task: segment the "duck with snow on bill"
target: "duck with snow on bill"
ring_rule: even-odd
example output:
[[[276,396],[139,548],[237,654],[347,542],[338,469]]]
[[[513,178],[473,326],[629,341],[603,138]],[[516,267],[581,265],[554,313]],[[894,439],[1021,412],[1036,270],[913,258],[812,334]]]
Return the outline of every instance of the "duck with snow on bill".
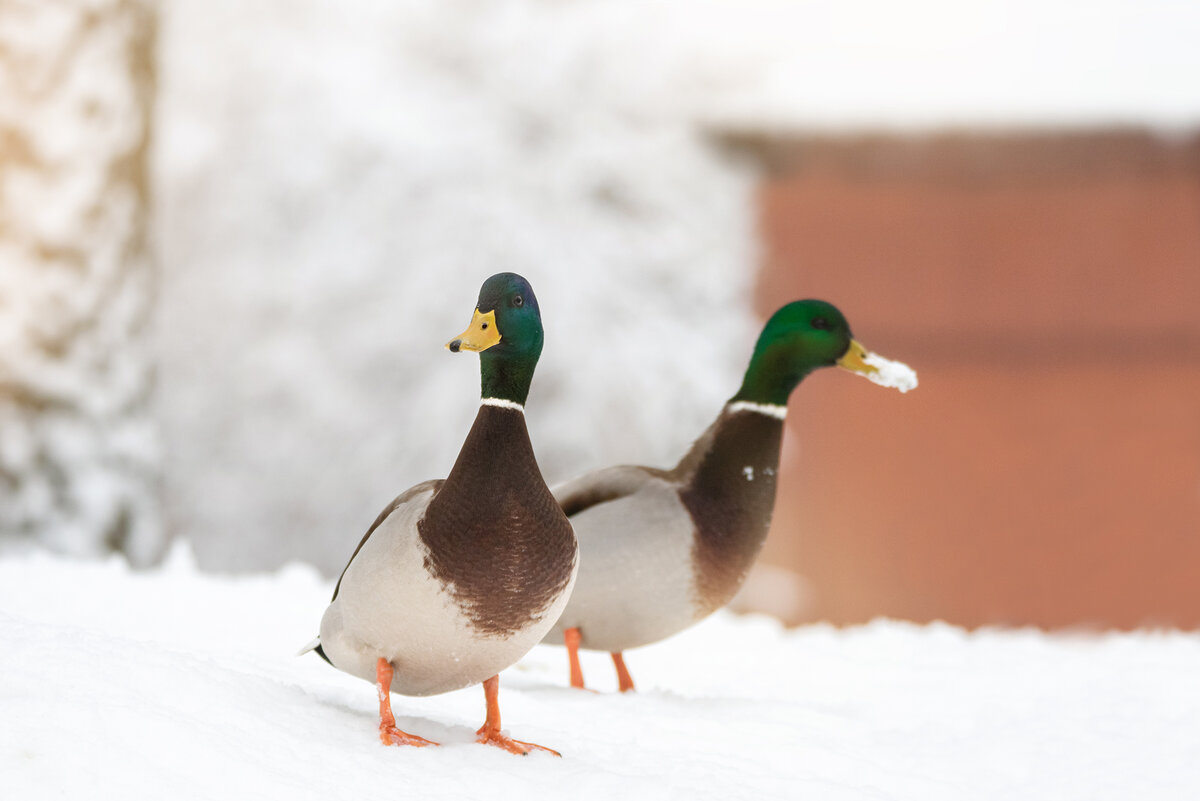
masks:
[[[520,754],[544,747],[511,739],[501,733],[497,674],[517,661],[542,639],[562,611],[575,580],[578,551],[571,525],[545,484],[528,438],[523,408],[544,341],[539,306],[529,283],[518,274],[500,273],[483,283],[470,327],[446,346],[452,351],[480,352],[481,406],[449,477],[416,485],[396,498],[378,517],[356,549],[341,576],[321,622],[319,637],[306,650],[315,650],[334,667],[377,684],[380,704],[380,738],[384,744],[437,745],[396,728],[389,692],[420,696],[442,693],[482,682],[488,711],[476,740]]]
[[[789,395],[812,370],[837,365],[904,392],[916,386],[916,375],[905,365],[871,354],[852,338],[847,321],[836,307],[820,300],[801,300],[782,306],[763,327],[739,391],[727,402],[717,418],[672,470],[625,465],[595,471],[556,487],[553,492],[572,523],[580,545],[580,572],[568,606],[545,640],[568,647],[571,686],[584,687],[578,648],[611,652],[621,691],[633,690],[634,684],[624,663],[622,651],[662,640],[692,625],[728,603],[740,587],[763,545],[772,515],[784,422]]]

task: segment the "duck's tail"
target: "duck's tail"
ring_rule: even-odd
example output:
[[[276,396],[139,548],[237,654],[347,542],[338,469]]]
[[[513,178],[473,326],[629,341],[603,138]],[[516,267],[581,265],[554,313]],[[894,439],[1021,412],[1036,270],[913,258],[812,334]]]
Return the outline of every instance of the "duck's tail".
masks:
[[[320,637],[318,636],[304,646],[297,652],[296,656],[301,656],[311,651],[315,651],[321,658],[331,665],[331,661],[325,653],[321,645]]]

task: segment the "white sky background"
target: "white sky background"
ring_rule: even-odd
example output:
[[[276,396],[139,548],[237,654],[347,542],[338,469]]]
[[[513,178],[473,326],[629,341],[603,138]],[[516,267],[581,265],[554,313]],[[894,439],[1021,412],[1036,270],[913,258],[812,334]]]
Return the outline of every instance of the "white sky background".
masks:
[[[737,77],[742,64],[742,84],[698,104],[699,114],[740,127],[913,129],[964,126],[1072,126],[1126,124],[1174,128],[1196,125],[1200,117],[1200,4],[1175,0],[1081,2],[1077,0],[983,0],[979,2],[855,0],[835,2],[752,0],[742,3],[692,3],[710,45],[714,71]],[[654,4],[662,15],[678,14],[674,1]],[[747,52],[760,59],[748,75],[744,69]]]

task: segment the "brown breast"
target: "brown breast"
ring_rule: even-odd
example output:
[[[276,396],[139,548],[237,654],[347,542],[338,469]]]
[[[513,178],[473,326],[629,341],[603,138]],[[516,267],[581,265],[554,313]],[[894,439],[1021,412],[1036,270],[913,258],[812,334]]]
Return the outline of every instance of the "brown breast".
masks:
[[[425,566],[450,592],[478,631],[504,637],[525,627],[557,599],[568,585],[576,557],[576,543],[570,524],[544,482],[533,453],[522,411],[483,405],[454,466],[417,528],[429,552]]]
[[[783,424],[779,419],[750,411],[724,412],[696,443],[674,472],[683,485],[680,496],[696,527],[692,558],[698,594],[696,601],[700,614],[707,614],[726,604],[737,591],[761,549],[770,524],[774,503]]]

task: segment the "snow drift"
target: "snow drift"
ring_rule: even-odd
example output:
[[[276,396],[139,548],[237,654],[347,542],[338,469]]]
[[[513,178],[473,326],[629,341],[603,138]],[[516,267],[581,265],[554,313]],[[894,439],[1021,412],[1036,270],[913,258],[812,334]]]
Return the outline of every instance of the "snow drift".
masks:
[[[518,757],[471,742],[485,712],[479,687],[422,699],[393,697],[400,727],[444,743],[431,749],[384,748],[376,738],[377,708],[373,687],[294,651],[311,637],[333,586],[308,567],[289,566],[274,574],[232,578],[199,574],[188,551],[178,547],[161,571],[134,574],[120,561],[86,564],[40,555],[0,560],[0,711],[0,769],[7,798],[174,798],[320,799],[365,797],[535,799],[911,799],[922,801],[977,799],[1144,799],[1190,801],[1200,790],[1200,692],[1200,636],[1178,632],[1051,636],[1031,630],[966,632],[946,625],[921,626],[885,621],[843,631],[820,625],[787,632],[769,618],[718,615],[674,639],[626,654],[641,690],[618,696],[607,656],[584,653],[584,674],[601,695],[568,689],[563,650],[542,645],[500,678],[503,722],[512,735],[558,748],[564,755]]]

